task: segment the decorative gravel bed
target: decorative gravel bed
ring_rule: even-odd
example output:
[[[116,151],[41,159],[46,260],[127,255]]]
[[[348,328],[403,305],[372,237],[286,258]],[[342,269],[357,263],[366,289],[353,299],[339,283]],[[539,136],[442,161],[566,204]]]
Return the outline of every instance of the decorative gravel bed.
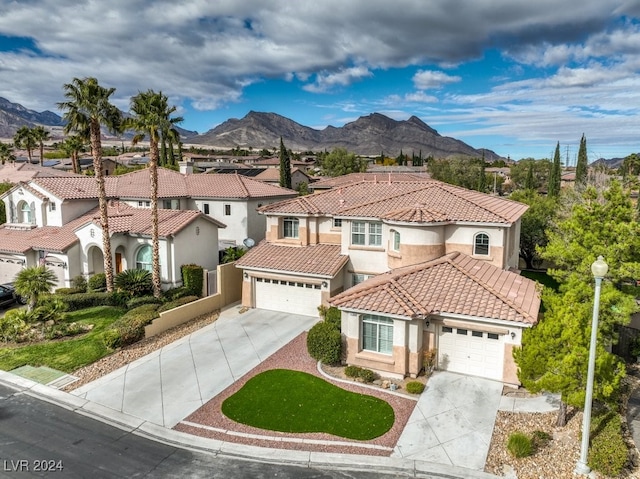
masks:
[[[383,399],[391,405],[395,414],[395,422],[391,429],[383,435],[370,441],[353,441],[323,433],[313,433],[297,434],[263,430],[237,423],[224,416],[221,411],[222,402],[241,388],[250,378],[263,371],[280,368],[296,370],[323,377],[318,371],[316,363],[307,353],[306,344],[306,333],[301,334],[235,383],[184,420],[185,422],[194,423],[205,427],[196,427],[183,423],[176,425],[174,429],[201,436],[232,442],[265,447],[310,451],[378,455],[389,456],[404,428],[416,404],[415,400],[388,393],[384,390],[377,388],[373,389],[365,388],[357,383],[334,382],[340,387],[350,391],[371,395]],[[308,440],[328,442],[321,444],[313,443]],[[247,434],[252,436],[237,436],[236,433]]]
[[[201,328],[217,320],[219,315],[217,311],[197,317],[188,322],[170,329],[162,333],[121,349],[117,350],[113,353],[91,364],[74,371],[72,374],[80,379],[64,387],[63,390],[67,391],[71,391],[114,371],[144,356],[200,329]]]

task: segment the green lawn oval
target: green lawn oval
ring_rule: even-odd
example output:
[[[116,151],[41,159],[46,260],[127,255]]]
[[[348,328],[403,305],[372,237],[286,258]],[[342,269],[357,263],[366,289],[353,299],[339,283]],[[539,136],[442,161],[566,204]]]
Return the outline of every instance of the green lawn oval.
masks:
[[[222,403],[222,412],[229,418],[237,422],[267,430],[296,433],[322,432],[353,440],[369,440],[380,436],[388,431],[394,423],[394,411],[388,403],[372,396],[349,392],[333,385],[322,379],[307,373],[283,369],[276,369],[263,372],[253,377],[237,392]]]

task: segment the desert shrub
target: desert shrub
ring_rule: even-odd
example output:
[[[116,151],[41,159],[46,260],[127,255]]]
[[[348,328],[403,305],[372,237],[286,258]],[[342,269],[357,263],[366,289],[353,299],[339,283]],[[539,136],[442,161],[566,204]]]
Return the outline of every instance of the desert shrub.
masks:
[[[30,314],[24,309],[16,309],[8,311],[3,317],[0,317],[0,340],[5,342],[10,341],[14,341],[19,336],[27,330],[30,319]],[[27,313],[27,317],[29,321],[25,320],[25,313]]]
[[[360,372],[359,377],[362,381],[366,383],[370,383],[374,381],[376,378],[376,374],[372,371],[368,369],[363,368]]]
[[[56,324],[51,327],[46,329],[44,336],[47,339],[55,339],[59,338],[72,336],[80,334],[87,332],[90,329],[81,324],[73,322],[75,323],[64,323]]]
[[[125,346],[136,342],[144,338],[144,327],[154,319],[158,317],[157,307],[159,306],[155,304],[147,304],[138,307],[127,312],[112,324],[112,329],[115,329],[120,339],[119,346]]]
[[[139,297],[152,294],[153,292],[152,275],[150,271],[141,269],[128,269],[117,274],[114,280],[115,286],[121,291],[125,292],[134,297]]]
[[[310,330],[307,336],[307,348],[311,357],[325,364],[338,364],[341,358],[341,333],[334,328],[331,324],[322,321],[315,324]]]
[[[72,285],[72,289],[78,290],[76,291],[78,292],[86,292],[88,287],[87,278],[83,275],[76,275],[71,281]]]
[[[97,273],[90,277],[87,283],[87,291],[91,292],[95,292],[104,291],[106,288],[106,275],[103,273]]]
[[[197,296],[184,296],[177,299],[168,302],[159,307],[158,312],[163,312],[194,301],[198,300],[200,298]]]
[[[139,297],[135,297],[131,299],[126,302],[126,307],[129,309],[133,309],[140,306],[147,304],[161,304],[162,300],[153,296],[143,296]]]
[[[507,449],[514,457],[519,458],[527,457],[534,453],[534,449],[533,444],[531,438],[527,435],[523,433],[519,432],[514,432],[509,436],[507,444]]]
[[[535,430],[532,434],[531,438],[534,448],[536,451],[541,448],[547,445],[551,440],[551,435],[544,431],[539,430]]]
[[[102,333],[101,338],[103,343],[107,348],[111,349],[115,349],[121,346],[121,338],[119,333],[117,329],[113,328],[107,330]]]
[[[347,367],[346,365],[344,372],[346,376],[351,378],[355,378],[359,377],[360,372],[362,368],[358,367],[359,366],[348,365]]]
[[[55,323],[59,322],[64,317],[64,313],[68,308],[67,302],[58,297],[53,297],[34,309],[33,312],[34,320],[43,322],[52,321]]]
[[[424,390],[426,385],[421,382],[417,381],[411,381],[407,383],[405,387],[406,391],[412,394],[421,394]]]
[[[607,476],[616,477],[620,474],[628,458],[629,452],[622,435],[621,424],[621,418],[619,414],[612,412],[599,415],[593,418],[591,425],[591,431],[595,433],[591,436],[591,443],[588,456],[588,465],[593,469]]]
[[[203,285],[203,267],[193,264],[187,264],[181,266],[181,273],[184,287],[188,292],[189,295],[194,295],[199,297],[202,295]]]

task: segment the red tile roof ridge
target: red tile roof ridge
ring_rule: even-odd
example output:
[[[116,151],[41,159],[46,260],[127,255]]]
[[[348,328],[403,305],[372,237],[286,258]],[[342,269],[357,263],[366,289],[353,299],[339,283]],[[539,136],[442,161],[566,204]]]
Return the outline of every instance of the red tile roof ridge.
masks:
[[[251,197],[250,193],[248,189],[244,183],[244,179],[247,177],[238,175],[237,170],[235,173],[235,177],[238,182],[239,180],[239,183],[246,196],[247,197]]]
[[[416,182],[416,189],[411,191],[403,191],[393,195],[388,196],[380,200],[380,198],[366,202],[350,206],[347,208],[339,210],[339,213],[345,213],[351,210],[379,203],[384,202],[410,194],[424,189],[424,182]],[[403,185],[415,183],[414,182],[403,182]],[[355,184],[361,184],[367,183],[367,181],[362,181]],[[347,186],[353,186],[353,184]]]

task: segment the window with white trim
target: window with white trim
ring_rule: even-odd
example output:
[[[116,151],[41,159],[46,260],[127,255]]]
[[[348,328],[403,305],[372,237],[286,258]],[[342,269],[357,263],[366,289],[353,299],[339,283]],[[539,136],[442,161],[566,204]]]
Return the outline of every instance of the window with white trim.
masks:
[[[31,223],[32,221],[32,214],[31,209],[28,203],[26,202],[22,202],[20,210],[21,216],[21,223]]]
[[[485,233],[477,233],[474,238],[474,248],[473,255],[482,255],[486,256],[489,255],[489,236]]]
[[[340,218],[333,218],[333,228],[338,229],[342,227],[342,219]]]
[[[163,209],[179,210],[179,200],[177,199],[167,199],[163,200]]]
[[[362,350],[372,351],[385,354],[392,354],[393,342],[393,321],[392,319],[374,315],[363,315],[362,320]]]
[[[136,255],[136,269],[143,270],[152,271],[152,247],[149,245],[143,245],[138,251]]]
[[[359,246],[382,246],[382,223],[378,222],[352,221],[351,226],[351,244]]]
[[[210,215],[210,207],[209,203],[203,203],[203,213],[208,215],[209,213]]]
[[[150,201],[139,200],[138,203],[138,207],[145,208],[143,207],[149,208],[151,203]]]
[[[299,222],[298,218],[287,217],[283,219],[283,238],[299,238]]]
[[[391,249],[396,252],[399,252],[400,248],[400,234],[397,230],[392,230],[392,236]]]
[[[355,286],[360,283],[370,278],[372,275],[357,273],[353,273],[352,276],[352,286]]]

